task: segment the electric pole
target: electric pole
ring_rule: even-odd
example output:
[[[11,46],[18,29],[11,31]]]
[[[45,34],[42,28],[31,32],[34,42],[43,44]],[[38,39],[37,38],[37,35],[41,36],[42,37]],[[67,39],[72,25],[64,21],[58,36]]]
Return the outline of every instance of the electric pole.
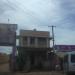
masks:
[[[55,26],[51,25],[53,26],[47,26],[52,28],[52,34],[53,46],[53,52],[54,50],[55,41],[54,34],[54,27],[57,27]]]

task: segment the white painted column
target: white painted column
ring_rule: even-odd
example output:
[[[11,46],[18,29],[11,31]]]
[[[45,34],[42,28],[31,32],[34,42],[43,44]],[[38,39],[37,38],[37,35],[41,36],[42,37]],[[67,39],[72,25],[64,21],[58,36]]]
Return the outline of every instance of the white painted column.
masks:
[[[38,47],[38,38],[35,38],[35,47]]]
[[[47,47],[50,47],[50,41],[47,37],[46,41],[47,39]]]
[[[29,48],[30,44],[30,37],[28,37],[27,40],[27,45]]]
[[[24,41],[23,38],[24,37],[20,38],[19,44],[21,45],[19,46],[24,46],[23,41]]]

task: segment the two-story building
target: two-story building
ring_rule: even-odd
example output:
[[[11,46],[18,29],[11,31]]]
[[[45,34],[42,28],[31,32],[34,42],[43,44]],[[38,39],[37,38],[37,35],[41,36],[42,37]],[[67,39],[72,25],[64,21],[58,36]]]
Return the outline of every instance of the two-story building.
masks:
[[[28,47],[41,48],[49,48],[50,46],[50,33],[47,31],[43,31],[29,30],[20,30],[20,38],[19,43],[21,47]]]
[[[19,56],[20,56],[24,57],[21,59],[26,60],[24,62],[26,63],[25,68],[26,69],[28,70],[29,69],[45,67],[47,66],[46,59],[47,61],[47,54],[48,50],[51,50],[50,45],[50,39],[51,41],[50,33],[48,31],[44,31],[30,30],[20,30],[19,41],[19,45],[18,50]]]

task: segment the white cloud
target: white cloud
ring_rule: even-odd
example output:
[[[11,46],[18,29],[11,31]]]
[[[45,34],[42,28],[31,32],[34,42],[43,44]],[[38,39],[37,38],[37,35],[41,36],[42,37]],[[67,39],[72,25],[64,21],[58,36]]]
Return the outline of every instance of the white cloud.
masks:
[[[0,22],[8,22],[8,18],[10,19],[10,23],[17,23],[19,26],[19,30],[20,28],[25,29],[32,29],[36,28],[38,30],[48,30],[49,32],[49,28],[44,26],[40,26],[43,25],[56,25],[57,27],[55,28],[56,42],[58,44],[75,44],[74,36],[73,36],[75,32],[73,31],[75,26],[74,27],[75,21],[74,22],[75,16],[73,15],[75,15],[74,11],[75,13],[75,1],[73,0],[67,0],[69,1],[61,0],[10,0],[12,1],[8,0],[7,1],[5,0],[1,0],[0,5],[0,6],[4,8],[0,8],[1,9]],[[9,6],[10,6],[9,8],[8,6]],[[8,8],[7,10],[7,6]],[[64,28],[61,28],[62,27]]]
[[[11,54],[12,52],[12,47],[2,46],[0,46],[0,53],[4,53]]]
[[[72,45],[70,44],[75,45],[75,38],[74,40],[75,36],[75,31],[70,30],[65,28],[61,28],[59,29],[60,28],[56,29],[55,36],[56,45],[57,44],[61,44]]]

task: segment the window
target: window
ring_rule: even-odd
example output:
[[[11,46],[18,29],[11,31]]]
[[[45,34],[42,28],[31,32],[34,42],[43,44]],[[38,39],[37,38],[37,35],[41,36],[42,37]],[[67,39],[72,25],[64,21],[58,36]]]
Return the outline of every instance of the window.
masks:
[[[75,63],[75,54],[71,54],[71,62],[74,63]]]
[[[38,38],[38,44],[41,45],[46,45],[47,44],[46,39],[47,38]]]
[[[23,40],[23,44],[27,44],[27,37],[24,37]]]
[[[30,43],[31,45],[35,44],[35,38],[33,37],[30,38]]]

